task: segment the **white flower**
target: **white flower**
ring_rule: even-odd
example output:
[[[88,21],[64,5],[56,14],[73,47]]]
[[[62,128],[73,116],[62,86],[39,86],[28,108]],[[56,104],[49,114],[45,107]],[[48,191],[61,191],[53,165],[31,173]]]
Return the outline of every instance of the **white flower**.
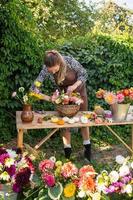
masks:
[[[25,89],[23,88],[25,87],[19,87],[18,91],[23,93]]]
[[[5,166],[9,168],[10,168],[11,165],[14,165],[15,160],[11,158],[6,158],[5,162]]]
[[[12,97],[16,97],[17,93],[17,92],[14,91],[12,94]]]
[[[133,170],[133,162],[131,162],[131,167]]]
[[[24,103],[26,103],[28,100],[28,96],[26,95],[24,95],[23,98]]]
[[[6,150],[9,155],[9,157],[14,159],[15,158],[17,157],[17,153],[15,151],[8,149]]]
[[[127,165],[123,165],[125,166],[121,166],[119,170],[119,175],[122,177],[128,175],[130,173],[129,168]]]
[[[10,178],[9,174],[5,171],[4,172],[0,174],[0,180],[9,181],[10,179]]]
[[[117,155],[119,156],[116,156],[116,162],[121,165],[125,162],[125,158],[121,155]]]
[[[84,198],[86,196],[85,192],[81,190],[82,191],[78,192],[78,197],[80,198]]]
[[[129,184],[125,186],[124,191],[124,192],[128,194],[132,194],[132,185]]]
[[[2,171],[3,170],[3,166],[1,162],[0,164],[0,171]]]
[[[117,171],[112,171],[109,175],[111,183],[116,182],[118,181],[119,177],[119,175]]]
[[[83,124],[88,123],[88,118],[85,116],[81,116],[80,121],[81,119],[81,123],[85,123]]]
[[[100,193],[97,192],[92,195],[92,200],[100,200],[101,198],[101,197]]]
[[[52,156],[48,159],[54,162],[55,163],[56,162],[56,158],[53,156]]]

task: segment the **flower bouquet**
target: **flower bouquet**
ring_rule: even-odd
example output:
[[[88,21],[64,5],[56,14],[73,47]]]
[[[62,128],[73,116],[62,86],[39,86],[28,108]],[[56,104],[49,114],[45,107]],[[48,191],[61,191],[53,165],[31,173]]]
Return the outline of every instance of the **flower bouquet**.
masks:
[[[17,92],[15,90],[12,94],[12,98],[13,97],[19,100],[23,106],[23,110],[21,114],[21,120],[24,122],[32,122],[34,117],[34,115],[32,111],[32,105],[31,105],[33,102],[33,98],[29,93],[25,92],[25,88],[24,87],[20,87]]]
[[[82,166],[79,170],[76,166],[76,165],[71,162],[62,163],[62,161],[56,161],[55,157],[51,157],[50,159],[46,159],[40,162],[39,167],[40,172],[41,172],[40,176],[42,180],[38,195],[39,200],[40,199],[45,196],[45,199],[57,200],[61,199],[64,200],[85,199],[87,200],[89,197],[94,200],[94,196],[95,198],[101,195],[97,193],[95,193],[95,177],[96,173],[93,167],[89,165]],[[31,198],[32,194],[30,194]]]
[[[96,97],[100,99],[104,99],[106,103],[110,105],[111,107],[112,112],[114,120],[118,121],[122,121],[125,120],[129,109],[130,105],[133,101],[133,89],[132,87],[128,89],[123,89],[115,92],[111,92],[106,90],[100,89],[96,92]]]
[[[98,191],[102,194],[112,197],[113,200],[115,198],[113,197],[117,195],[120,196],[124,196],[126,195],[132,198],[133,196],[133,159],[129,158],[131,157],[124,158],[123,156],[119,155],[117,156],[116,157],[116,163],[117,163],[114,168],[111,172],[108,172],[104,170],[97,176],[96,181],[96,185],[97,191]],[[124,197],[120,199],[126,199],[126,197]]]
[[[34,168],[31,159],[25,154],[18,154],[17,151],[10,149],[6,149],[2,147],[0,147],[0,197],[3,198],[4,198],[5,194],[3,190],[3,188],[10,188],[10,191],[5,190],[9,197],[13,191],[17,193],[22,191],[24,187],[27,187],[30,183],[31,180],[34,173]],[[10,198],[11,200],[11,197]]]
[[[56,90],[53,94],[51,98],[51,100],[56,106],[57,111],[63,116],[71,117],[75,115],[78,111],[80,108],[80,104],[84,103],[83,102],[83,101],[79,93],[73,93],[70,95],[69,95],[63,91],[60,94],[58,90]]]

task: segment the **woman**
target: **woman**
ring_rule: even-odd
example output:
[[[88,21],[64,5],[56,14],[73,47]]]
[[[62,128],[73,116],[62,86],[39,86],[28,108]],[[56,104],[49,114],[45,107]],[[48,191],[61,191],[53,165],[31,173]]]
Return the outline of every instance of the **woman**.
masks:
[[[47,51],[45,56],[43,69],[41,71],[35,82],[43,82],[45,78],[50,78],[50,79],[54,85],[56,85],[58,89],[63,90],[69,94],[70,94],[74,91],[79,92],[84,102],[85,103],[81,104],[80,110],[85,111],[89,110],[88,109],[88,105],[86,87],[85,83],[87,79],[87,73],[80,63],[73,58],[68,56],[62,56],[58,51],[52,50],[51,51]],[[85,148],[84,155],[86,159],[90,161],[91,157],[91,146],[89,136],[89,130],[86,126],[85,128],[81,128],[81,131],[83,139],[83,144]],[[71,150],[71,140],[70,129],[65,129],[65,132],[61,134],[63,134],[63,141],[64,147],[65,157],[69,159],[72,151]],[[32,90],[36,90],[37,89],[34,83],[32,86]]]

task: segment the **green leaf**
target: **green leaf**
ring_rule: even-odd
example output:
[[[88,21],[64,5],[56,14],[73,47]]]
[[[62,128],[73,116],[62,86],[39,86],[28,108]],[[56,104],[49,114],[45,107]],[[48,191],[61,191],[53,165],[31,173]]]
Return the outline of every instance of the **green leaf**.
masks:
[[[63,188],[61,183],[59,181],[54,187],[48,188],[48,193],[49,197],[53,200],[58,200],[60,197],[63,191]]]

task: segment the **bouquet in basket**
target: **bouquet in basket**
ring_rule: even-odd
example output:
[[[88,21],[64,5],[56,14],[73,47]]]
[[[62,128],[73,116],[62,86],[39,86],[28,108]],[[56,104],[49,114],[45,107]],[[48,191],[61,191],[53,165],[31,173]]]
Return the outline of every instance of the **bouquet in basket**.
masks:
[[[83,101],[79,93],[75,93],[74,91],[71,95],[69,95],[63,91],[60,93],[57,89],[53,94],[51,98],[51,101],[56,104],[67,105],[79,105],[83,103]]]

